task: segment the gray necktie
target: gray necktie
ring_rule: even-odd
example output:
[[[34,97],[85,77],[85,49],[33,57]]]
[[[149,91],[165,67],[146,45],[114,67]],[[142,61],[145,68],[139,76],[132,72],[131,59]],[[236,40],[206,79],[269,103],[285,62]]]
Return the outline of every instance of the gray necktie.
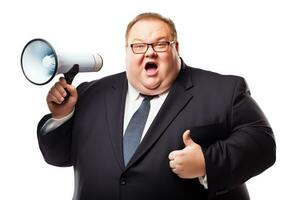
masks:
[[[155,96],[144,96],[144,98],[140,106],[134,114],[130,120],[123,137],[123,149],[124,159],[125,167],[129,161],[136,150],[140,142],[143,131],[146,123],[150,108],[150,100]]]

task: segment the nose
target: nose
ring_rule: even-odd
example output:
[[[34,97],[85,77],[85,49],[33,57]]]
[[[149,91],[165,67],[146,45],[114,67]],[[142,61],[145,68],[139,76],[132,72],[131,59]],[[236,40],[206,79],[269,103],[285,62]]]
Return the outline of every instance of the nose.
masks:
[[[153,45],[149,45],[147,51],[145,52],[145,56],[148,57],[152,57],[157,55],[157,54],[154,50],[152,46]]]

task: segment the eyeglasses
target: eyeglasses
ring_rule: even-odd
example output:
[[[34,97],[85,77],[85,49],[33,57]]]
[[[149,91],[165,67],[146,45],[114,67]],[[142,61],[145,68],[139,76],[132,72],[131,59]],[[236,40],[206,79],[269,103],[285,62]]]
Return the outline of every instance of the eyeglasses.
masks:
[[[146,53],[150,45],[154,51],[157,52],[166,52],[171,44],[175,43],[175,41],[159,41],[161,42],[149,43],[136,43],[130,44],[131,50],[132,48],[133,53],[138,54],[142,54]]]

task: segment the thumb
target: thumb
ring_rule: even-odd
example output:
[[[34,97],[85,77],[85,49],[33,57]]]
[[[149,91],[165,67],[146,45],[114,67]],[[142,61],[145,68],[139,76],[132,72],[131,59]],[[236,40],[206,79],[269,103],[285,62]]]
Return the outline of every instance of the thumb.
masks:
[[[67,85],[66,90],[67,88],[67,90],[70,94],[70,96],[77,98],[78,95],[77,92],[76,88],[72,85]]]
[[[191,139],[190,134],[190,130],[186,130],[183,134],[182,138],[183,136],[183,142],[185,145],[186,146],[193,144],[195,142]]]

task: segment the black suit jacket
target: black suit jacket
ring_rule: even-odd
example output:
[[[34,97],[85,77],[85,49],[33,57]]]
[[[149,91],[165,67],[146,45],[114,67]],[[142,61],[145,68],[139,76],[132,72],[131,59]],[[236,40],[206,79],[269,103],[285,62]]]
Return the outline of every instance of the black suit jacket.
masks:
[[[189,67],[183,63],[180,73],[172,86],[166,99],[134,155],[126,167],[123,163],[122,145],[124,108],[127,89],[127,81],[125,73],[116,74],[96,81],[81,84],[78,88],[79,98],[72,118],[56,129],[44,135],[41,132],[41,127],[51,115],[45,116],[38,125],[38,137],[40,149],[47,163],[57,166],[73,166],[75,173],[75,183],[74,200],[86,200],[107,199],[111,200],[154,199],[205,199],[236,199],[240,200],[249,199],[248,193],[244,182],[268,168],[275,162],[275,144],[272,131],[263,113],[251,97],[244,79],[236,76],[227,76]],[[193,179],[184,179],[180,178],[170,170],[168,155],[171,151],[183,148],[182,134],[186,129],[191,129],[193,139],[203,147],[208,181],[208,190],[204,189],[197,178]]]

